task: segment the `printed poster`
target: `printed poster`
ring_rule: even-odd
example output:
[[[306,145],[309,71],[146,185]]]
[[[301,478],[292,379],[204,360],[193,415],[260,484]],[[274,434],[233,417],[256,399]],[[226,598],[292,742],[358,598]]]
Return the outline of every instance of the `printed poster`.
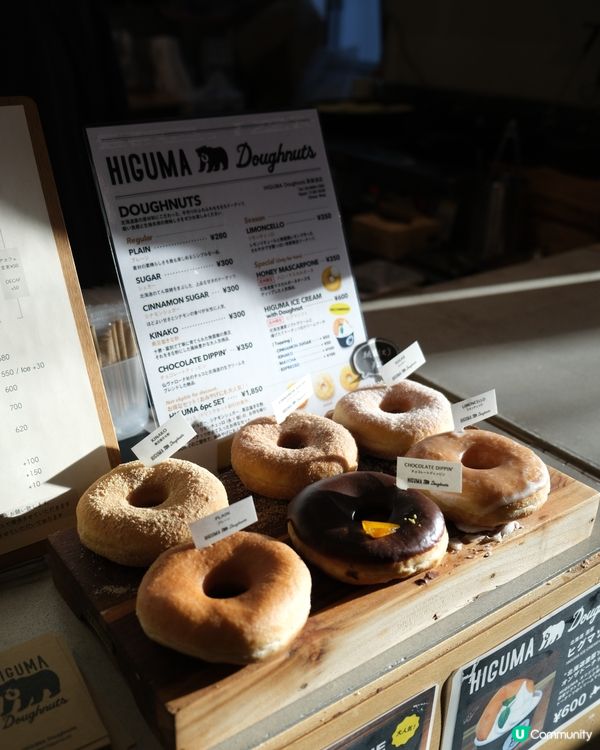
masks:
[[[535,625],[465,666],[453,676],[448,713],[442,743],[442,750],[530,750],[550,739],[590,740],[589,732],[582,730],[569,732],[568,724],[600,702],[600,587],[596,587],[552,613]]]
[[[416,695],[339,741],[329,746],[326,750],[393,750],[398,747],[404,750],[429,750],[438,687],[435,685]]]
[[[308,111],[116,126],[87,129],[90,148],[117,265],[138,342],[158,424],[180,411],[195,428],[197,445],[230,435],[251,419],[272,412],[271,405],[287,388],[309,374],[314,390],[305,408],[323,415],[346,392],[357,387],[359,380],[348,364],[353,348],[367,338],[346,250],[338,208],[316,111]]]

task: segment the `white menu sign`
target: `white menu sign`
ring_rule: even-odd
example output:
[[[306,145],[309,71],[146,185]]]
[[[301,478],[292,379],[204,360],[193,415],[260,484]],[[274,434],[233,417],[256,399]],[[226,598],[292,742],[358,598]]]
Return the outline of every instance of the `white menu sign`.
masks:
[[[0,493],[0,555],[24,545],[24,538],[34,537],[42,527],[54,529],[71,516],[78,497],[96,478],[110,469],[110,462],[62,265],[54,229],[58,227],[56,216],[50,217],[24,106],[0,106],[0,162],[3,178],[0,182],[0,455],[2,459],[2,479]],[[45,188],[50,189],[47,174]]]
[[[271,412],[271,404],[287,387],[309,372],[314,391],[305,407],[316,413],[325,413],[351,384],[349,358],[355,344],[367,338],[352,277],[333,188],[316,111],[309,111],[116,126],[87,129],[91,152],[118,268],[133,322],[159,424],[179,411],[195,426],[197,445],[231,434],[254,417]]]

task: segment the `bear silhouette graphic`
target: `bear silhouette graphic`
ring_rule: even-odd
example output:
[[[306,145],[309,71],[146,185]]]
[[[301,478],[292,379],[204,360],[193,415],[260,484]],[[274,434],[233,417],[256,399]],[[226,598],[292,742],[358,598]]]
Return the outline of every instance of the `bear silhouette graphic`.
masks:
[[[3,700],[2,716],[6,716],[14,711],[22,711],[30,705],[40,703],[43,699],[46,690],[51,698],[60,692],[60,682],[56,673],[46,669],[24,677],[10,679],[0,686],[0,696]]]
[[[223,147],[213,147],[203,146],[196,149],[196,152],[199,158],[199,171],[202,172],[206,171],[209,172],[217,171],[221,169],[225,170],[228,169],[228,158],[227,153]]]

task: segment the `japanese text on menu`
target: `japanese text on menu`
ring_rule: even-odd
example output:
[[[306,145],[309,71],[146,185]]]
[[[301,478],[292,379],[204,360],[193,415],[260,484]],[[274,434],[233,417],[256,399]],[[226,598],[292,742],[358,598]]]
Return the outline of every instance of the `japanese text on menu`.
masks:
[[[357,386],[348,362],[353,345],[366,339],[316,112],[303,111],[282,114],[89,129],[88,137],[118,265],[159,424],[180,411],[194,426],[200,443],[231,434],[250,419],[270,412],[271,401],[304,375],[311,375],[315,392],[306,408],[322,414],[345,392]]]

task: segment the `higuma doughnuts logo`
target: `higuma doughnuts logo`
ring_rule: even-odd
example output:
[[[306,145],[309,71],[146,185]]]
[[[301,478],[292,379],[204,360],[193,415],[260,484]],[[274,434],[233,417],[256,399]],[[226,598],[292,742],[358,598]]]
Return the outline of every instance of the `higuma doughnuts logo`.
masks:
[[[276,150],[265,152],[255,152],[248,142],[244,142],[237,146],[238,159],[236,165],[237,168],[245,168],[251,166],[267,166],[268,173],[273,173],[277,164],[290,162],[310,160],[316,158],[317,154],[311,146],[306,144],[296,148],[285,148],[281,142]]]
[[[182,177],[191,176],[196,172],[207,173],[226,171],[230,168],[230,157],[225,147],[203,145],[194,149],[197,158],[190,157],[183,148],[137,152],[109,156],[105,156],[105,164],[108,176],[113,186],[159,180],[178,179]],[[248,142],[241,142],[235,148],[237,158],[234,165],[236,169],[265,166],[269,174],[273,173],[277,165],[293,162],[311,160],[317,158],[317,153],[309,143],[291,149],[280,142],[275,150],[259,151]]]
[[[58,675],[49,666],[41,655],[36,656],[0,670],[0,678],[4,680],[0,685],[0,696],[2,703],[1,722],[2,729],[8,729],[17,724],[34,722],[38,717],[67,703],[66,699],[60,695],[61,687]]]

